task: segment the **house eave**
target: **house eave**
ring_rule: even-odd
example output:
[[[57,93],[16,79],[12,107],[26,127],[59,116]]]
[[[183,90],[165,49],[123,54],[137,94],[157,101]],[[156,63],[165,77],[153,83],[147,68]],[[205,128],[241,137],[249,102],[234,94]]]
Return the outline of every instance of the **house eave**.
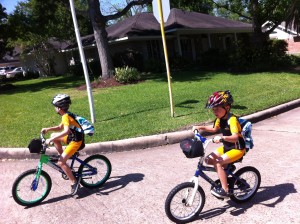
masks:
[[[253,28],[251,26],[250,28],[246,27],[244,28],[203,28],[199,29],[183,28],[178,28],[167,30],[165,32],[166,34],[171,33],[190,34],[201,34],[199,33],[205,34],[224,33],[251,33],[253,32]]]

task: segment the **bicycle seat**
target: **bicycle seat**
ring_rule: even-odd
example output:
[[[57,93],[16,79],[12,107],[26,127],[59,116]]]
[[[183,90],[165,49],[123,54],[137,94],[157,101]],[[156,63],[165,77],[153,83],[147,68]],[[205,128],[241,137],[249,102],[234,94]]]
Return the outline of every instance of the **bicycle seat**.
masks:
[[[244,156],[239,159],[233,162],[228,164],[228,166],[232,166],[233,164],[238,162],[242,162]]]
[[[233,163],[242,162],[244,156],[239,159],[233,162]]]
[[[78,150],[77,152],[75,152],[73,156],[78,157],[80,154]]]

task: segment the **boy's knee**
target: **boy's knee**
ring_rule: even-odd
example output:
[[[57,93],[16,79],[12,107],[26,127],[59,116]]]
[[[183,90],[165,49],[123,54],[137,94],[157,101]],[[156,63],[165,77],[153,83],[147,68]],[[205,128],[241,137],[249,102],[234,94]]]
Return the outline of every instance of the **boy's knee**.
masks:
[[[205,163],[211,165],[215,164],[214,163],[214,160],[212,158],[206,157],[205,159]]]
[[[58,166],[62,167],[66,165],[66,163],[63,159],[59,159],[59,161],[57,163]]]

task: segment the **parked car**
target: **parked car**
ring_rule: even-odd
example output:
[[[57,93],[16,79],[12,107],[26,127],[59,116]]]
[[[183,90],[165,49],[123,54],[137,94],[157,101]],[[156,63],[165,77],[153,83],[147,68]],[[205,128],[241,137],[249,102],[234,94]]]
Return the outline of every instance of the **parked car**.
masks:
[[[0,67],[0,75],[6,75],[7,73],[7,72],[11,71],[17,67],[15,66],[7,66],[5,67]]]
[[[26,74],[22,67],[17,67],[11,71],[7,72],[6,73],[6,78],[12,78],[25,77]]]
[[[7,79],[6,78],[6,72],[5,67],[0,67],[0,83],[4,81],[3,80]]]
[[[6,75],[6,67],[0,67],[0,75]]]

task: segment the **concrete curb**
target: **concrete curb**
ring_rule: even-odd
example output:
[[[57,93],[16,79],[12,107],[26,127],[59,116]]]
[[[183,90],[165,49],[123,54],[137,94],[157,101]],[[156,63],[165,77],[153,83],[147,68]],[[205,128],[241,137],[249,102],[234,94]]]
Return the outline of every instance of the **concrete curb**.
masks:
[[[84,155],[89,155],[99,153],[107,153],[133,150],[142,149],[160,146],[177,143],[186,138],[192,137],[193,133],[189,130],[184,130],[186,131],[181,131],[161,134],[149,136],[140,137],[121,140],[104,142],[97,143],[87,144],[85,149],[80,153]],[[279,114],[295,108],[300,106],[300,99],[298,99],[293,101],[262,111],[249,115],[243,117],[249,120],[254,123]],[[39,154],[30,154],[28,148],[0,148],[0,159],[30,159],[39,158]],[[56,152],[55,148],[50,148],[49,154],[55,154]]]

